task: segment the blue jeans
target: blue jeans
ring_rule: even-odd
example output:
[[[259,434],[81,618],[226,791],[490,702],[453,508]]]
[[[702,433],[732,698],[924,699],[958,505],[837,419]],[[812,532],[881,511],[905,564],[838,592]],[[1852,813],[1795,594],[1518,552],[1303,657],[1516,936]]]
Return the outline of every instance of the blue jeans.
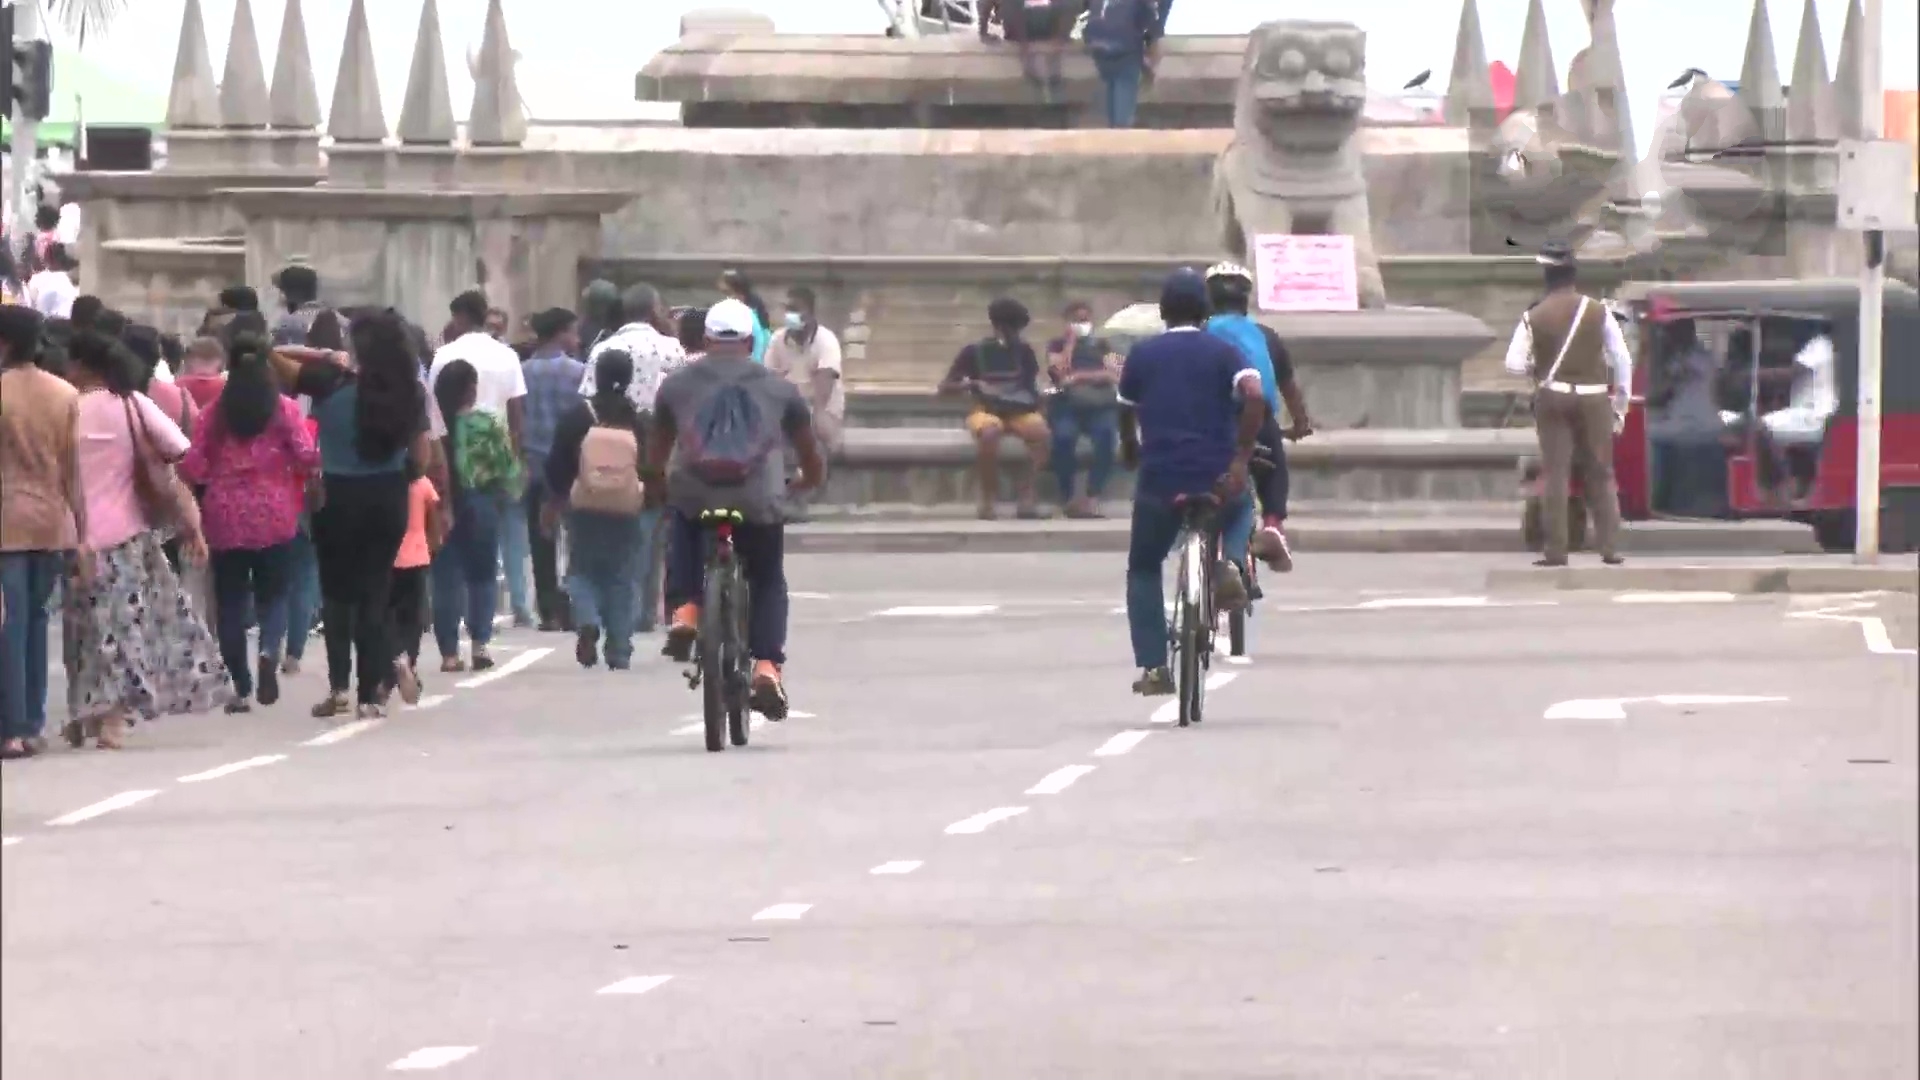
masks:
[[[790,600],[784,572],[784,525],[750,523],[734,527],[734,544],[749,591],[747,645],[753,658],[784,666]],[[695,518],[677,510],[668,512],[669,529],[665,589],[667,603],[673,607],[703,601],[704,576],[707,553],[707,532]]]
[[[1062,400],[1051,412],[1049,419],[1052,436],[1051,459],[1061,501],[1074,498],[1077,466],[1076,449],[1079,439],[1084,436],[1090,442],[1091,458],[1088,474],[1087,495],[1096,500],[1101,497],[1113,471],[1118,437],[1117,410],[1106,408],[1080,408]]]
[[[303,527],[290,542],[287,562],[286,619],[279,653],[297,660],[303,658],[305,646],[314,624],[320,601],[320,586],[317,560],[309,530]]]
[[[667,541],[662,528],[664,511],[656,508],[642,511],[639,520],[639,531],[634,540],[636,547],[634,570],[636,596],[634,601],[635,627],[642,632],[652,632],[662,617],[661,587],[662,545]]]
[[[637,600],[641,597],[634,580],[647,549],[639,537],[657,524],[658,512],[629,517],[590,513],[570,513],[568,517],[569,556],[567,588],[576,627],[596,626],[602,631],[605,659],[610,666],[623,666],[630,662]]]
[[[0,625],[0,738],[21,739],[40,736],[45,726],[48,689],[49,600],[64,570],[65,552],[28,551],[0,553],[0,592],[4,593],[5,608],[4,623]]]
[[[528,593],[528,572],[530,556],[530,536],[522,498],[503,494],[496,497],[499,504],[496,511],[499,556],[504,568],[511,610],[517,622],[528,622],[533,618]]]
[[[1104,106],[1109,128],[1124,129],[1133,127],[1143,80],[1144,58],[1138,54],[1121,57],[1096,59],[1096,66],[1104,87]]]
[[[234,682],[235,693],[242,699],[253,696],[254,678],[248,650],[246,614],[250,607],[260,616],[260,652],[263,659],[277,659],[278,645],[288,636],[288,594],[292,541],[264,549],[214,551],[210,557],[217,610],[216,629],[222,658]]]
[[[1131,642],[1136,667],[1143,669],[1166,667],[1170,655],[1163,583],[1163,567],[1180,533],[1181,516],[1171,500],[1137,492],[1134,502],[1127,570],[1127,611]],[[1222,523],[1222,555],[1228,562],[1245,566],[1254,511],[1252,496],[1244,494],[1227,506]]]
[[[443,659],[459,657],[461,620],[465,618],[468,635],[477,648],[490,642],[498,599],[498,557],[502,510],[509,503],[496,493],[471,494],[462,491],[454,496],[454,525],[431,567],[433,622],[436,643]]]
[[[1158,9],[1156,40],[1165,36],[1173,0],[1159,0]]]

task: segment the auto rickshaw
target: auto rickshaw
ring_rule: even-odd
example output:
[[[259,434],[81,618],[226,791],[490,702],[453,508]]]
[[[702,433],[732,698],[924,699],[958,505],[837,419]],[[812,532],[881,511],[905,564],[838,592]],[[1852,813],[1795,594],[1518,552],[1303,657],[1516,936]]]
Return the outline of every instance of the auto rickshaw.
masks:
[[[1633,282],[1622,287],[1614,302],[1636,360],[1629,412],[1613,443],[1621,515],[1625,520],[1781,518],[1809,523],[1822,549],[1849,552],[1854,543],[1858,364],[1858,284],[1853,279],[1722,282]],[[1920,547],[1920,293],[1903,283],[1887,281],[1883,306],[1881,464],[1881,543],[1884,551],[1910,551]],[[1540,469],[1537,459],[1522,464],[1523,538],[1534,551],[1544,546]],[[1583,547],[1587,514],[1576,467],[1569,518],[1569,547]]]

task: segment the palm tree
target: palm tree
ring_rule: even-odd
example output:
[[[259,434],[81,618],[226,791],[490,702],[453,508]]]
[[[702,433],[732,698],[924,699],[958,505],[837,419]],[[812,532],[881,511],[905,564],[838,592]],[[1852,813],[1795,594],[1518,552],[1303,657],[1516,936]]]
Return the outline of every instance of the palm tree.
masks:
[[[83,48],[88,36],[102,33],[127,6],[127,0],[43,0],[51,17],[65,25],[68,30],[76,35],[79,45]]]

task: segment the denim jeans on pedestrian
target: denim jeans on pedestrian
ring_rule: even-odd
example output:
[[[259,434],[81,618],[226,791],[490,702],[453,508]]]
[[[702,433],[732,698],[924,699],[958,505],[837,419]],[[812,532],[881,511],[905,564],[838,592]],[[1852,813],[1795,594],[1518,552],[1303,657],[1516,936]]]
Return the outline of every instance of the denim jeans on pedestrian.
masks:
[[[632,640],[639,590],[634,586],[644,548],[638,535],[653,525],[658,513],[628,517],[577,511],[568,515],[569,556],[567,585],[576,627],[596,626],[601,630],[605,660],[611,666],[625,666],[632,657]]]
[[[558,572],[559,536],[548,535],[540,526],[541,513],[548,500],[545,485],[538,471],[533,473],[519,507],[521,521],[528,537],[533,577],[533,603],[536,616],[543,623],[564,621],[567,612],[566,597]]]
[[[309,529],[303,527],[290,542],[287,568],[286,617],[281,654],[297,661],[303,658],[307,640],[314,626],[320,603],[320,586],[318,565]]]
[[[246,614],[250,604],[260,619],[259,637],[261,657],[271,662],[278,659],[278,643],[286,640],[292,542],[261,549],[212,551],[211,572],[218,615],[216,624],[221,656],[233,680],[237,697],[250,698],[254,691],[253,658],[248,655],[248,632]]]
[[[1127,615],[1136,668],[1145,669],[1167,666],[1169,649],[1163,580],[1164,566],[1179,535],[1183,518],[1170,499],[1135,493],[1127,568]],[[1225,560],[1245,566],[1253,519],[1253,498],[1246,493],[1228,504],[1222,524],[1222,553]]]
[[[66,552],[21,551],[0,553],[0,588],[5,601],[4,623],[0,625],[0,738],[21,739],[40,736],[45,727],[49,668],[49,600],[66,566]]]
[[[747,644],[754,659],[784,665],[790,599],[784,572],[784,525],[774,524],[743,524],[734,527],[734,550],[741,561],[749,592]],[[665,579],[666,602],[673,608],[703,600],[708,531],[694,518],[678,510],[668,510],[668,557]]]
[[[1096,66],[1103,84],[1105,113],[1109,128],[1124,129],[1133,128],[1144,75],[1144,57],[1134,54],[1115,58],[1096,58]]]
[[[460,656],[460,627],[464,616],[469,637],[476,647],[484,647],[491,639],[498,598],[498,558],[501,509],[508,504],[495,493],[472,495],[462,492],[455,495],[454,525],[431,565],[432,601],[435,641],[444,660]]]
[[[662,616],[661,587],[662,549],[667,540],[663,510],[656,508],[642,511],[639,517],[639,529],[635,541],[637,548],[635,571],[635,628],[642,633],[652,633]]]
[[[524,623],[532,621],[532,609],[529,603],[530,532],[521,497],[504,493],[496,496],[497,543],[500,565],[504,569],[511,611],[516,621]]]
[[[1062,400],[1051,412],[1049,419],[1053,443],[1050,460],[1053,467],[1061,501],[1066,502],[1075,496],[1077,466],[1076,444],[1083,436],[1089,441],[1091,453],[1086,492],[1090,498],[1097,500],[1102,497],[1113,470],[1118,439],[1117,409],[1102,407],[1079,407]]]

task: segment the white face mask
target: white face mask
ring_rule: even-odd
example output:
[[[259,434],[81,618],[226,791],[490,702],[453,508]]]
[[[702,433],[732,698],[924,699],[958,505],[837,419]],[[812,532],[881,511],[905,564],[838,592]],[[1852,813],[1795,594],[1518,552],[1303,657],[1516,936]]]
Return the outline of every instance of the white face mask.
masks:
[[[1080,322],[1072,324],[1071,329],[1076,336],[1083,337],[1091,336],[1093,329],[1092,323],[1088,322]]]
[[[789,329],[796,330],[804,327],[804,318],[801,313],[794,311],[786,311],[784,314],[784,324]]]

